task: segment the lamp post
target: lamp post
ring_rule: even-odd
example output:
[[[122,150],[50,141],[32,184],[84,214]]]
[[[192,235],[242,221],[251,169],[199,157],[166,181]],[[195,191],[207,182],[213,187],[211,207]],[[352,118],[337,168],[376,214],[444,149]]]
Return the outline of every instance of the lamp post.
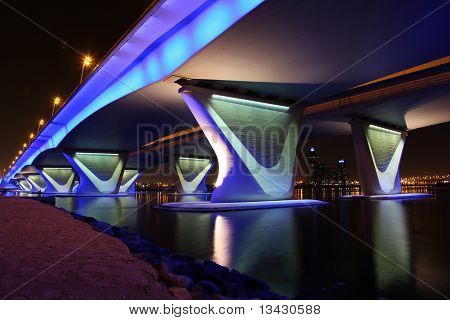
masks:
[[[37,132],[38,134],[41,128],[44,124],[45,123],[44,119],[40,119],[38,123],[38,128]]]
[[[82,83],[84,75],[85,69],[87,67],[89,67],[92,63],[92,57],[91,57],[87,55],[83,58],[82,69],[80,80],[80,84]]]
[[[29,140],[28,144],[30,144],[31,141],[34,137],[34,133],[31,133],[29,136]]]
[[[61,98],[57,96],[57,97],[54,98],[53,103],[52,114],[51,116],[53,117],[55,112],[55,108],[60,105],[61,101]]]

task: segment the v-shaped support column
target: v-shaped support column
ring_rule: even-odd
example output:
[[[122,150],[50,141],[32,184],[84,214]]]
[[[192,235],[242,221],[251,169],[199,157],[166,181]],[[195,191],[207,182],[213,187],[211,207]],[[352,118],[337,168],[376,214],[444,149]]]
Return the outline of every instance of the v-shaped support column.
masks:
[[[83,152],[77,152],[73,153],[65,152],[63,153],[79,177],[80,181],[76,192],[84,194],[95,194],[97,193],[112,194],[119,192],[124,170],[128,155],[124,153],[105,153]]]
[[[178,192],[187,194],[194,193],[203,193],[207,192],[206,182],[206,178],[208,174],[211,170],[213,166],[211,159],[207,158],[201,158],[182,156],[177,156],[175,163],[175,167],[178,178],[177,189]]]
[[[19,180],[19,186],[23,191],[32,192],[32,185],[25,179],[21,180]]]
[[[351,126],[357,164],[362,193],[365,195],[377,195],[401,193],[401,187],[399,173],[399,168],[402,154],[407,135],[407,133],[402,131],[392,129],[372,124],[362,120],[354,120],[350,122]]]
[[[23,174],[16,174],[13,179],[17,184],[22,191],[24,191],[31,192],[33,187],[31,185]]]
[[[75,178],[75,172],[72,168],[68,167],[44,167],[40,169],[40,171],[42,177],[45,181],[47,185],[45,192],[48,193],[68,193],[72,192],[72,190]]]
[[[44,180],[40,174],[40,172],[35,166],[31,165],[28,165],[23,167],[19,176],[17,177],[21,177],[23,178],[29,183],[24,186],[29,188],[31,192],[43,192],[47,189],[47,185],[45,180]]]
[[[120,193],[131,193],[135,192],[135,189],[134,184],[142,172],[143,171],[141,171],[137,169],[125,169],[124,171],[119,190]]]
[[[295,164],[300,120],[303,111],[297,108],[291,109],[286,105],[273,104],[266,101],[217,92],[191,86],[183,86],[180,90],[181,94],[214,150],[218,160],[219,171],[211,202],[234,202],[276,200],[288,199],[292,198],[294,168]]]
[[[24,174],[24,175],[31,186],[32,187],[31,190],[33,192],[45,192],[47,188],[47,185],[45,181],[40,174],[36,173],[37,174]]]

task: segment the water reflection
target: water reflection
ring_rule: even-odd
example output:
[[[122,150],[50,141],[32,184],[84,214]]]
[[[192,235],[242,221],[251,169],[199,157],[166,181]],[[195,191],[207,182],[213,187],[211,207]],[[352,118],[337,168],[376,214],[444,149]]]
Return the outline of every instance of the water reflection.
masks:
[[[219,264],[226,266],[232,266],[232,259],[233,245],[232,238],[233,240],[232,228],[229,221],[224,217],[218,215],[215,220],[214,226],[213,245],[213,255],[212,259]]]
[[[324,188],[294,188],[294,199],[318,199],[328,201],[334,200],[341,196],[348,195],[360,195],[360,187],[330,187],[332,186]]]
[[[111,223],[119,221],[118,225],[143,235],[159,245],[167,248],[173,253],[187,254],[199,259],[211,259],[218,263],[264,280],[270,284],[273,290],[289,296],[307,298],[440,298],[434,292],[419,283],[404,270],[419,274],[423,280],[439,286],[441,291],[448,293],[450,285],[445,280],[448,267],[448,233],[449,219],[446,213],[449,204],[432,199],[408,201],[391,200],[375,201],[338,201],[319,208],[288,208],[211,213],[191,213],[162,211],[154,209],[152,205],[173,200],[174,194],[158,193],[139,193],[132,197],[74,198],[57,198],[56,206]],[[362,240],[399,265],[400,269],[358,239]],[[300,196],[309,197],[308,190],[296,191]],[[330,196],[330,190],[326,190],[321,193],[326,197]],[[432,257],[433,272],[430,271],[429,257]],[[183,197],[185,201],[193,201],[193,198]],[[425,231],[426,237],[421,236]]]
[[[128,227],[136,224],[135,217],[136,216],[138,199],[134,196],[128,196],[124,197],[64,197],[56,198],[56,206],[66,209],[68,211],[91,216],[100,221],[106,221],[112,224],[116,224],[118,226]]]
[[[410,249],[409,238],[405,218],[405,210],[402,201],[390,200],[388,201],[377,201],[374,203],[373,236],[373,245],[377,251],[374,251],[375,271],[378,291],[383,292],[397,288],[408,288],[412,289],[412,283],[410,274],[411,270]],[[400,294],[403,290],[397,290]]]

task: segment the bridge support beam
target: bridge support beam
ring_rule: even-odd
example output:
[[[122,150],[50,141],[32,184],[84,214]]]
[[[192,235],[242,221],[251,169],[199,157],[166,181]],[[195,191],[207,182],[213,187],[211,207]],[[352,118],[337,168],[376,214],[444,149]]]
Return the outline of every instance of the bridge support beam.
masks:
[[[47,185],[46,182],[39,173],[34,173],[36,174],[24,174],[25,177],[28,182],[31,186],[31,191],[34,192],[45,192],[46,190]]]
[[[19,187],[22,191],[32,192],[30,191],[32,191],[32,187],[30,183],[25,179],[21,180],[18,181]]]
[[[115,194],[119,192],[124,170],[128,155],[124,153],[84,152],[66,152],[65,150],[64,155],[72,166],[79,178],[79,183],[76,192],[80,194]]]
[[[40,174],[39,170],[34,166],[32,165],[27,165],[29,166],[24,166],[19,174],[15,176],[20,180],[26,180],[28,184],[22,183],[22,187],[26,190],[32,192],[44,192],[46,189],[47,185],[45,181]]]
[[[119,190],[120,193],[134,193],[135,191],[134,183],[138,178],[142,172],[137,169],[125,169],[124,171]]]
[[[45,167],[40,169],[40,173],[43,179],[46,182],[47,186],[45,190],[46,193],[68,193],[72,192],[72,190],[75,178],[75,173],[73,169],[69,167]]]
[[[21,190],[24,191],[31,192],[32,190],[32,186],[28,181],[24,175],[20,174],[16,174],[13,179]]]
[[[399,173],[399,167],[402,154],[407,135],[407,132],[397,130],[372,124],[366,121],[360,120],[354,120],[350,122],[351,126],[355,152],[362,194],[369,196],[401,193],[401,187]]]
[[[292,199],[293,179],[300,120],[303,111],[298,108],[290,109],[286,106],[273,104],[266,101],[217,92],[186,85],[179,90],[181,94],[214,150],[218,160],[219,171],[211,201],[215,203]]]
[[[201,158],[189,156],[177,156],[175,163],[175,169],[177,173],[178,178],[177,187],[177,192],[182,193],[188,194],[197,193],[207,193],[206,178],[208,174],[211,170],[213,166],[211,159],[207,158]]]

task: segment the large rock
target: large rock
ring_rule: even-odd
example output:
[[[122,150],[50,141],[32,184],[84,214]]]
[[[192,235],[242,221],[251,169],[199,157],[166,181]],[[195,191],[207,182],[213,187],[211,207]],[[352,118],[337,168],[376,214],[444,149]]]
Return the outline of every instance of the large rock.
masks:
[[[173,287],[190,288],[194,285],[193,281],[189,277],[182,275],[177,275],[169,273],[167,274],[161,274],[161,278],[169,287]]]
[[[229,289],[230,286],[229,285],[225,280],[221,278],[219,274],[213,273],[206,273],[208,274],[203,274],[202,277],[205,280],[209,281],[213,283],[219,288],[221,294],[228,295],[231,293]]]
[[[185,255],[179,254],[175,254],[171,256],[171,259],[175,260],[179,260],[181,262],[186,263],[190,263],[194,262],[194,259],[192,257]]]
[[[194,282],[197,282],[201,280],[201,275],[203,270],[203,266],[201,263],[195,262],[191,262],[193,263],[179,263],[174,265],[173,268],[173,273],[187,276],[194,280]]]
[[[189,291],[185,288],[175,287],[173,287],[168,289],[169,293],[171,293],[176,299],[181,300],[192,300],[192,296]]]
[[[206,290],[209,295],[212,295],[220,292],[220,288],[215,284],[212,282],[205,280],[203,280],[196,284]]]
[[[211,296],[209,296],[208,292],[202,287],[198,285],[195,285],[190,291],[190,293],[193,299],[198,300],[207,300],[211,299]]]
[[[170,259],[169,259],[166,257],[162,257],[160,261],[156,266],[157,270],[162,274],[166,274],[173,273],[173,266],[171,263]]]
[[[229,273],[229,269],[214,262],[209,260],[205,260],[203,264],[203,273],[207,274],[211,274],[212,273],[217,274],[221,276],[225,275]]]

